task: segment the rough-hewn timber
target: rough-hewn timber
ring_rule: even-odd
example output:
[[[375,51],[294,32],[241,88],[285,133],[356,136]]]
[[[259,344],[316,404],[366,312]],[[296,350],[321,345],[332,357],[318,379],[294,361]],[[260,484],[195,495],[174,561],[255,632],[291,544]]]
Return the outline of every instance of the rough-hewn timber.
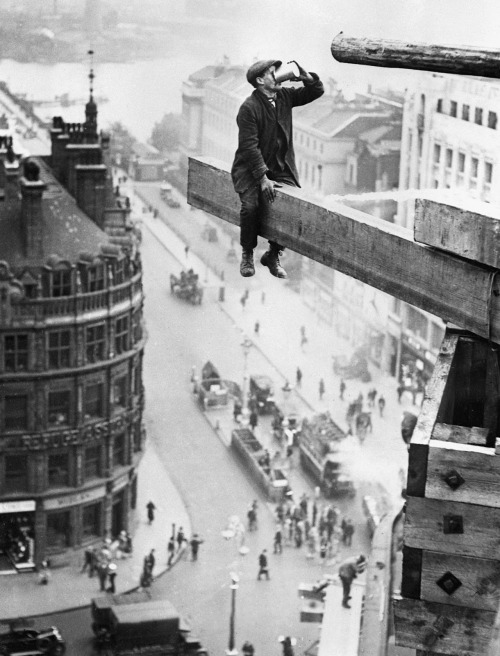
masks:
[[[433,45],[424,43],[411,43],[390,40],[348,37],[341,32],[333,40],[331,46],[331,53],[338,62],[382,67],[421,70],[442,73],[500,78],[500,51],[491,49],[480,49],[470,46]]]

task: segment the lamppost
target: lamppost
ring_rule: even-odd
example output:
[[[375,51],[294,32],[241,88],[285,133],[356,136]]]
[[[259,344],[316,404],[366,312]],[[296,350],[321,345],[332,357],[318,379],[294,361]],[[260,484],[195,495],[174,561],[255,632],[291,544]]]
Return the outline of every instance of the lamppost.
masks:
[[[235,647],[235,612],[236,596],[236,592],[238,588],[239,578],[236,573],[232,572],[230,575],[231,579],[231,602],[230,623],[230,627],[228,648],[226,651],[226,656],[237,656],[238,651]]]
[[[253,343],[246,334],[241,344],[243,349],[244,359],[243,384],[242,396],[243,396],[241,424],[246,427],[249,423],[249,416],[248,399],[249,395],[248,370],[248,357],[250,349],[253,345]]]

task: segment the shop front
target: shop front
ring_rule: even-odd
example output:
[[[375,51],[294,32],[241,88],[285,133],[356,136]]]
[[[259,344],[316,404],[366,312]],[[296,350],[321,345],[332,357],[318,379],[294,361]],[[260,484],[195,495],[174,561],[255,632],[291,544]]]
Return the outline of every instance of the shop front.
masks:
[[[412,336],[407,334],[403,334],[401,344],[401,358],[399,380],[404,389],[417,392],[422,392],[425,386],[432,375],[436,358],[434,354],[427,349],[417,340]]]
[[[36,504],[35,500],[23,500],[21,501],[6,501],[0,502],[0,574],[16,573],[35,570],[35,512]]]

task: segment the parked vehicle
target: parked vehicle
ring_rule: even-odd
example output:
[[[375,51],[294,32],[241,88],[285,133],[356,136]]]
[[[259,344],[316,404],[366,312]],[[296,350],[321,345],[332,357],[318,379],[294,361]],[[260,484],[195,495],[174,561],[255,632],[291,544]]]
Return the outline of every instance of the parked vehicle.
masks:
[[[95,645],[98,650],[106,649],[114,655],[125,656],[162,656],[166,655],[179,656],[208,654],[198,639],[191,634],[190,627],[181,617],[173,605],[166,600],[152,601],[146,593],[133,593],[93,599],[91,604],[92,624]]]
[[[171,293],[183,299],[188,300],[193,304],[201,304],[203,296],[203,289],[199,282],[199,277],[191,268],[187,271],[181,271],[180,277],[177,277],[173,274],[170,275],[170,285]]]
[[[198,387],[198,397],[201,404],[204,408],[215,406],[227,405],[229,398],[228,388],[225,382],[221,378],[218,371],[210,361],[206,362],[202,369],[202,378]]]
[[[274,385],[272,380],[269,376],[263,375],[251,375],[249,380],[250,396],[256,398],[259,414],[269,414],[273,412],[275,408],[274,393]]]
[[[174,198],[173,193],[173,189],[171,185],[167,182],[163,182],[160,187],[160,196],[164,202],[166,202],[170,207],[174,208],[178,208],[182,205]]]
[[[372,378],[368,366],[368,361],[365,353],[366,349],[361,347],[354,352],[349,360],[345,355],[332,356],[333,362],[333,370],[336,375],[346,379],[358,378],[363,382],[370,382]]]
[[[41,655],[52,656],[63,656],[66,650],[66,645],[59,631],[56,627],[52,626],[46,629],[38,630],[31,628],[15,628],[11,626],[6,632],[0,632],[0,656],[12,656],[29,654],[31,656]]]
[[[308,419],[303,419],[301,429],[298,435],[298,441],[301,465],[313,478],[320,487],[325,497],[342,496],[354,496],[356,491],[353,481],[348,471],[344,446],[347,436],[333,420],[329,412],[325,412]]]

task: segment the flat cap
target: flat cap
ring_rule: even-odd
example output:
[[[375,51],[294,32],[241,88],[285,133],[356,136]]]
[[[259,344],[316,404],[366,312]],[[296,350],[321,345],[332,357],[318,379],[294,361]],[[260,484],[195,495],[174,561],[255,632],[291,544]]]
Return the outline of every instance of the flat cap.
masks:
[[[260,60],[251,65],[246,74],[247,80],[250,84],[253,84],[256,78],[260,76],[263,72],[273,65],[277,68],[281,67],[282,62],[279,60],[274,60]]]

